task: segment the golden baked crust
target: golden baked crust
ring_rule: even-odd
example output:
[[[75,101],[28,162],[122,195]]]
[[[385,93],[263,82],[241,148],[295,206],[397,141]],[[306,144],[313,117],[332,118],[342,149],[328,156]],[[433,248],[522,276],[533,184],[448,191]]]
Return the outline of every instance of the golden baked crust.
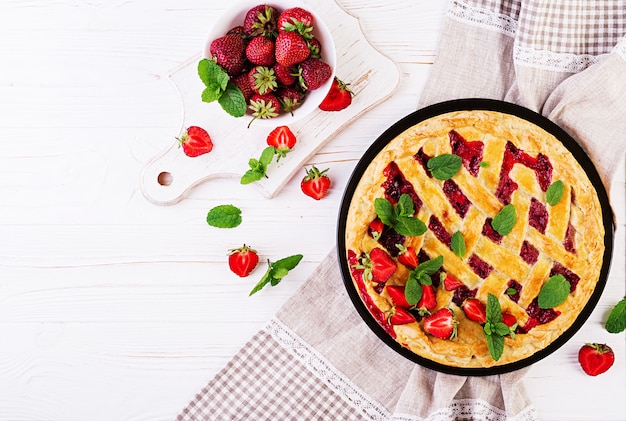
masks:
[[[436,116],[412,126],[389,142],[376,156],[363,174],[352,197],[347,216],[345,238],[355,287],[372,314],[395,340],[419,356],[450,367],[475,368],[507,364],[524,359],[549,345],[571,326],[593,293],[600,274],[604,251],[604,231],[601,208],[595,189],[577,161],[559,140],[536,125],[513,115],[491,111],[459,111]],[[436,287],[436,309],[447,307],[452,309],[458,322],[457,336],[452,339],[439,339],[423,331],[423,320],[392,326],[384,316],[394,305],[385,286],[405,285],[411,269],[399,263],[391,278],[382,284],[370,279],[362,279],[362,269],[355,267],[355,260],[377,247],[385,249],[397,260],[397,251],[373,238],[368,228],[377,217],[373,202],[391,192],[388,167],[393,161],[421,202],[415,216],[430,228],[422,236],[401,236],[405,246],[412,246],[424,257],[444,256],[442,271],[460,281],[480,300],[486,304],[489,292],[498,298],[503,312],[513,314],[519,326],[514,339],[506,335],[503,355],[496,362],[489,353],[482,325],[466,318],[462,309],[453,302],[455,291],[446,291],[442,284]],[[536,298],[542,285],[554,273],[564,275],[572,285],[572,291],[563,303],[542,313],[536,306]],[[430,157],[454,153],[466,156],[460,169],[448,182],[433,178],[425,165]],[[511,233],[503,236],[489,234],[489,222],[509,202],[516,208],[517,218]],[[546,203],[546,188],[557,179],[564,183],[563,198],[553,206]],[[451,249],[445,236],[460,231],[468,250],[459,258]],[[438,224],[444,228],[444,237],[438,236],[433,227]],[[480,148],[482,153],[466,153],[468,145]],[[475,261],[486,264],[487,273],[473,265]],[[512,285],[519,290],[517,294],[506,294]],[[456,185],[453,194],[444,193],[444,183],[448,191]],[[459,207],[459,198],[470,201]],[[402,183],[400,176],[394,184]]]

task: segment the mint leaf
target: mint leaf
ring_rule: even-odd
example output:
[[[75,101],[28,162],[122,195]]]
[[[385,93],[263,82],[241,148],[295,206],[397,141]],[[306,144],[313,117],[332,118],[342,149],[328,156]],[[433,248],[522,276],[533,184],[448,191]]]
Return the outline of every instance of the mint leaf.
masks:
[[[540,308],[545,309],[555,307],[564,302],[569,295],[571,286],[562,274],[557,274],[548,279],[544,284],[541,289],[538,296],[538,304]]]
[[[211,226],[219,228],[234,228],[241,224],[242,220],[240,209],[232,205],[218,205],[209,211],[206,218],[207,223]]]
[[[491,224],[493,229],[497,231],[499,235],[505,236],[511,232],[516,222],[516,210],[512,204],[508,204],[501,209],[493,218]]]
[[[251,296],[265,287],[268,283],[272,286],[276,286],[288,273],[291,270],[298,265],[303,257],[301,254],[297,254],[279,260],[273,263],[268,260],[268,268],[266,272],[260,280],[254,287],[248,295]]]
[[[504,337],[499,335],[493,331],[491,334],[486,334],[486,340],[489,351],[494,361],[498,361],[502,355],[504,350]]]
[[[428,286],[432,285],[432,280],[431,276],[423,272],[418,272],[416,275],[416,276],[418,280],[421,285]]]
[[[263,150],[259,159],[259,162],[266,168],[268,167],[272,160],[275,154],[275,148],[272,146],[268,146]]]
[[[483,168],[487,168],[489,167],[489,163],[485,161],[481,161],[479,164],[480,167]]]
[[[447,180],[453,177],[459,170],[462,164],[462,159],[458,155],[452,154],[441,154],[443,155],[436,156],[428,160],[427,164],[427,168],[431,170],[433,177],[439,180]]]
[[[463,236],[459,230],[452,235],[451,240],[451,246],[450,244],[451,249],[457,256],[462,258],[466,253],[466,245]]]
[[[408,217],[414,214],[414,206],[413,201],[409,195],[405,193],[400,196],[398,203],[396,206],[396,214],[399,216],[404,216]]]
[[[383,198],[376,198],[374,202],[374,208],[378,216],[384,224],[392,227],[396,224],[397,220],[395,211],[392,204],[387,200]]]
[[[563,195],[564,191],[564,184],[561,180],[557,180],[551,184],[548,188],[546,192],[546,200],[549,205],[554,206],[560,201]]]
[[[610,313],[605,325],[606,330],[611,333],[619,333],[626,330],[626,298],[624,298],[614,306]]]
[[[419,272],[424,273],[428,275],[432,275],[440,269],[443,264],[443,256],[439,255],[438,257],[431,259],[420,264],[414,269],[415,272]]]
[[[506,295],[514,295],[518,293],[517,289],[510,287],[512,288],[508,288],[505,292]]]
[[[413,276],[409,276],[405,288],[405,297],[407,301],[410,305],[416,305],[420,300],[422,296],[422,287],[418,280]]]
[[[199,61],[198,66],[198,74],[203,83],[212,90],[217,90],[223,92],[227,87],[229,80],[229,76],[218,64],[211,60],[205,58]]]
[[[395,231],[399,234],[406,236],[419,236],[424,234],[427,230],[427,228],[423,221],[416,218],[404,216],[398,216],[396,222],[393,227]]]
[[[493,326],[497,335],[504,336],[508,334],[509,334],[509,326],[508,326],[504,323],[501,322],[497,323]]]
[[[495,325],[502,322],[502,316],[501,307],[498,299],[494,294],[488,293],[488,299],[486,309],[486,320],[493,325]]]
[[[221,96],[223,92],[219,87],[213,84],[213,85],[208,86],[203,90],[201,98],[203,102],[205,102],[209,103],[218,100]]]
[[[245,98],[240,88],[232,83],[228,83],[225,90],[222,93],[218,100],[219,103],[223,110],[234,117],[241,117],[245,115],[247,108]]]
[[[271,162],[275,153],[275,147],[269,146],[263,150],[259,159],[251,158],[248,163],[250,168],[242,177],[240,181],[241,184],[249,184],[256,181],[261,180],[265,175],[266,177],[267,168]]]

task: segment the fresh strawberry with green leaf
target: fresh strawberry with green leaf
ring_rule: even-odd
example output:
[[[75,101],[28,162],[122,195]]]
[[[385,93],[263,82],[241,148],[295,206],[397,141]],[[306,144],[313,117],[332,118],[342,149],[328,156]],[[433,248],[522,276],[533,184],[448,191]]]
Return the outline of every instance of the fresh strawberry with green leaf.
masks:
[[[433,285],[422,285],[422,295],[419,301],[416,306],[420,311],[420,315],[427,314],[431,310],[435,308],[437,304],[435,291]]]
[[[231,271],[240,277],[247,277],[254,269],[257,266],[259,259],[257,252],[244,244],[242,247],[236,249],[230,250],[228,260],[229,266]]]
[[[335,77],[328,93],[321,103],[319,104],[319,108],[324,111],[339,111],[344,109],[351,105],[352,101],[353,92],[349,89],[348,84],[346,84],[336,77]]]
[[[246,45],[244,40],[239,34],[228,34],[212,41],[210,45],[209,50],[214,61],[220,66],[231,76],[235,76],[241,73],[244,67],[246,60]]]
[[[426,332],[440,339],[451,339],[456,336],[457,326],[457,322],[453,311],[448,308],[442,308],[424,319],[423,328]]]
[[[416,252],[414,247],[411,246],[407,247],[401,244],[396,244],[396,247],[399,251],[398,258],[398,262],[411,269],[415,269],[419,263]]]
[[[286,156],[286,154],[292,150],[296,143],[297,139],[295,135],[288,126],[282,126],[277,127],[270,132],[267,138],[267,144],[274,147],[276,155],[278,155],[277,162],[282,157]]]
[[[272,66],[275,62],[275,45],[273,41],[266,37],[262,36],[257,36],[252,39],[248,43],[245,50],[247,59],[253,64],[263,66]]]
[[[311,91],[319,88],[329,79],[332,74],[332,69],[330,65],[320,59],[308,58],[298,65],[298,79],[302,89]]]
[[[397,268],[397,264],[387,252],[381,248],[373,248],[369,253],[369,258],[371,262],[371,271],[372,277],[375,282],[382,283],[386,282],[393,274]]]
[[[408,309],[412,307],[406,300],[405,295],[405,287],[398,285],[387,285],[385,288],[393,304],[397,307],[403,308],[404,309]]]
[[[249,122],[248,127],[252,124],[252,122],[258,118],[263,119],[267,119],[275,117],[279,115],[280,105],[278,98],[275,95],[271,94],[254,94],[250,100],[249,105],[249,109],[252,111],[253,119]]]
[[[271,93],[277,89],[278,85],[274,71],[271,67],[263,66],[255,66],[247,73],[250,81],[250,86],[253,91],[258,94],[263,95]]]
[[[295,82],[296,78],[293,74],[295,70],[292,66],[285,66],[277,62],[273,66],[274,73],[279,84],[285,87],[291,87]]]
[[[462,307],[465,314],[468,319],[476,322],[481,324],[486,322],[486,308],[485,304],[476,298],[468,298],[463,302]]]
[[[302,62],[310,56],[310,50],[307,42],[300,34],[293,32],[281,32],[276,39],[275,44],[275,54],[276,62],[287,67],[293,66]]]
[[[293,111],[299,107],[302,103],[304,96],[301,92],[293,88],[289,87],[280,87],[276,93],[276,95],[280,103],[281,109],[284,112],[289,113],[293,116]]]
[[[314,165],[310,169],[306,170],[306,174],[301,181],[301,189],[304,194],[316,200],[324,198],[327,194],[331,184],[331,180],[326,174],[328,170],[319,171]]]
[[[512,314],[508,313],[503,313],[502,316],[502,322],[510,328],[511,327],[514,331],[517,326],[517,319]]]
[[[260,4],[248,10],[244,18],[243,24],[244,32],[249,36],[256,36],[260,35],[271,38],[276,36],[277,32],[277,22],[280,12],[272,6],[264,4]]]
[[[213,148],[213,144],[210,136],[206,130],[197,126],[189,126],[184,132],[181,137],[177,139],[180,147],[182,146],[184,154],[190,157],[196,157],[210,152]]]
[[[368,227],[368,233],[374,240],[378,241],[378,240],[383,232],[385,226],[381,219],[377,217],[376,219],[375,219],[371,222],[370,223]]]
[[[415,317],[410,313],[404,309],[399,307],[392,307],[387,313],[387,318],[388,322],[392,325],[401,325],[411,323],[416,321]]]
[[[277,23],[278,31],[281,32],[295,32],[308,37],[312,32],[314,24],[314,17],[309,11],[300,7],[286,8],[279,16]]]
[[[591,343],[587,343],[580,348],[578,355],[578,360],[584,372],[590,376],[596,376],[605,372],[614,364],[615,357],[612,349],[607,344]]]

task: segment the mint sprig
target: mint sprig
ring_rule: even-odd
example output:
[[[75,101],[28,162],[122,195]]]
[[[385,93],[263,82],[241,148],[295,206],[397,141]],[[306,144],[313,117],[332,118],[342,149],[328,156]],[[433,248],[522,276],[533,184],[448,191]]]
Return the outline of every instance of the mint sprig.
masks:
[[[384,224],[391,227],[399,234],[407,236],[417,236],[422,235],[428,230],[424,222],[413,216],[414,212],[414,205],[411,197],[407,194],[402,194],[399,199],[395,208],[386,198],[376,198],[374,202],[374,208],[378,216]]]
[[[538,297],[538,306],[543,309],[553,308],[559,305],[565,301],[570,293],[571,285],[562,274],[556,274],[548,279],[541,288]]]
[[[557,180],[551,184],[548,188],[546,192],[546,200],[549,205],[554,206],[560,201],[563,195],[564,191],[564,184],[561,180]]]
[[[233,205],[227,204],[229,205],[218,205],[211,209],[207,214],[206,221],[211,226],[219,228],[234,228],[241,224],[242,220],[241,214],[241,210]]]
[[[510,327],[502,322],[502,310],[498,298],[489,292],[486,310],[486,321],[483,328],[486,338],[487,345],[491,356],[494,361],[498,361],[502,356],[504,349],[504,336],[510,335],[514,339],[516,324]]]
[[[224,110],[233,117],[241,117],[246,114],[247,106],[244,95],[240,88],[231,82],[229,77],[225,70],[212,60],[205,58],[198,62],[198,74],[205,86],[201,96],[202,101],[208,103],[217,101]]]
[[[516,210],[512,204],[508,204],[501,209],[494,217],[491,222],[492,228],[496,231],[502,236],[509,234],[512,230],[516,222]]]
[[[442,154],[429,159],[427,163],[427,167],[431,172],[434,178],[444,181],[453,177],[459,170],[462,164],[462,159],[458,155],[452,154]]]
[[[268,259],[268,268],[266,272],[248,295],[251,296],[261,290],[268,284],[275,286],[293,269],[299,264],[303,257],[304,256],[300,254],[289,256],[274,262],[270,262]]]
[[[422,286],[432,285],[431,275],[435,274],[440,269],[443,264],[443,257],[442,255],[424,262],[418,265],[415,269],[410,272],[405,288],[405,298],[410,305],[416,305],[420,300],[422,296]]]
[[[253,158],[250,159],[248,163],[250,169],[245,172],[240,181],[241,184],[249,184],[256,181],[261,180],[264,176],[265,178],[268,167],[271,163],[276,151],[273,146],[267,146],[262,152],[258,160]]]
[[[614,306],[610,313],[605,325],[606,330],[610,333],[619,333],[626,330],[626,297]]]
[[[459,257],[462,258],[466,253],[466,244],[461,232],[459,230],[453,234],[451,238],[451,242],[450,246],[452,251]]]

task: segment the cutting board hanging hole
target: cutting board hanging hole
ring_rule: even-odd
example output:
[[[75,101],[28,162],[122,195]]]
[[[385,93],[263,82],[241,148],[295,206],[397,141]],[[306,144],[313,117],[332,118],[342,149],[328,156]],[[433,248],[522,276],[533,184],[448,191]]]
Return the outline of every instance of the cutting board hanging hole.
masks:
[[[166,187],[171,185],[174,181],[173,177],[171,173],[166,171],[164,171],[159,174],[158,173],[157,181],[159,185],[164,186]]]

